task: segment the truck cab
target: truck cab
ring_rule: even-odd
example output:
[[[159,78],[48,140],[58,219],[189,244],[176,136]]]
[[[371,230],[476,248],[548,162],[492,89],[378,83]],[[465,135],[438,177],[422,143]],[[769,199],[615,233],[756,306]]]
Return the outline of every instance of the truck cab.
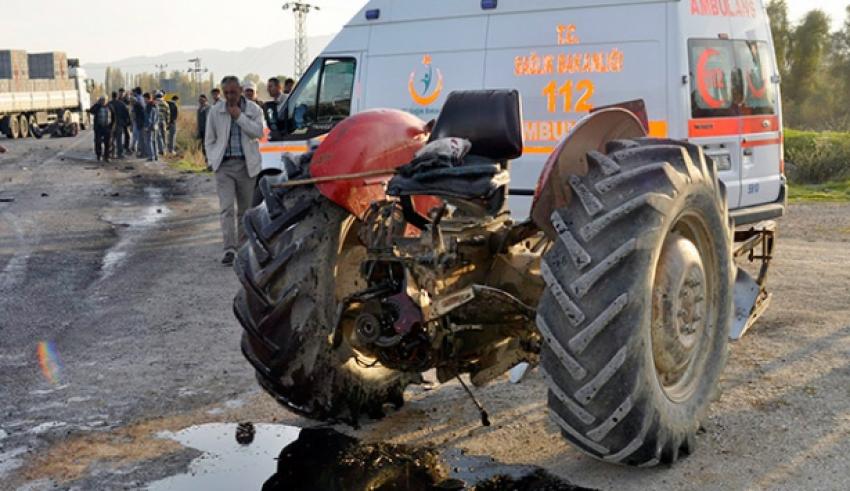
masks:
[[[346,25],[304,74],[287,102],[280,131],[261,144],[265,168],[280,168],[282,153],[307,151],[310,140],[320,139],[348,115],[375,108],[397,108],[411,113],[427,121],[437,116],[450,91],[472,89],[517,89],[522,95],[524,154],[513,164],[511,176],[514,187],[533,189],[546,159],[577,123],[595,108],[637,98],[646,102],[649,135],[696,142],[715,162],[727,190],[730,212],[740,226],[783,215],[787,189],[783,172],[782,124],[779,80],[767,14],[761,0],[721,2],[628,0],[624,1],[550,0],[454,1],[372,0]],[[527,217],[531,198],[511,197],[513,215]]]

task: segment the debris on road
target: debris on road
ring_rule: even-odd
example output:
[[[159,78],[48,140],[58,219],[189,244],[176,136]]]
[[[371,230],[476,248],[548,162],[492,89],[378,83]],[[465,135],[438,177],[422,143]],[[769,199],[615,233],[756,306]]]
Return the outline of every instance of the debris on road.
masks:
[[[252,443],[256,434],[256,430],[253,424],[249,422],[245,422],[238,425],[236,431],[236,440],[239,444],[244,445],[248,445]]]

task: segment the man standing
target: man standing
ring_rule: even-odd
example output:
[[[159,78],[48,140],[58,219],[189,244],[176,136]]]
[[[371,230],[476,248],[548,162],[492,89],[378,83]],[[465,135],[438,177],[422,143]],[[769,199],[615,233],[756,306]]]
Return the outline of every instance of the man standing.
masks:
[[[221,90],[218,88],[214,88],[211,90],[212,102],[212,106],[215,106],[221,99]]]
[[[253,102],[262,108],[263,104],[257,97],[257,86],[254,82],[250,81],[246,81],[243,85],[244,97],[249,100]]]
[[[119,99],[127,109],[128,113],[128,123],[123,129],[123,140],[125,153],[130,155],[131,151],[130,147],[131,143],[131,138],[132,116],[130,105],[130,100],[129,93],[123,88],[119,88],[118,95],[119,95]]]
[[[168,102],[169,112],[170,118],[168,126],[168,153],[172,155],[176,154],[175,142],[179,112],[179,96],[174,94]]]
[[[110,150],[110,143],[115,126],[115,116],[110,106],[108,105],[104,96],[100,96],[97,101],[89,111],[91,113],[94,124],[95,146],[95,151],[98,161],[109,162]]]
[[[115,117],[115,124],[113,130],[112,140],[113,144],[112,149],[112,153],[117,159],[124,159],[125,144],[124,140],[125,132],[131,121],[129,111],[117,92],[112,92],[112,99],[110,102],[110,107]]]
[[[220,216],[225,254],[222,263],[228,266],[233,264],[236,252],[242,237],[242,218],[252,202],[255,183],[254,179],[261,170],[261,158],[259,150],[259,140],[263,135],[263,122],[262,109],[244,97],[237,76],[226,76],[221,83],[224,99],[211,108],[207,120],[205,139],[206,152],[211,166],[215,173],[220,206]]]
[[[133,123],[133,127],[131,151],[135,152],[137,157],[147,157],[146,152],[146,144],[144,143],[145,109],[146,105],[143,98],[130,97],[131,107],[131,115]]]
[[[158,105],[148,92],[143,95],[144,105],[144,119],[143,123],[144,137],[144,153],[146,154],[148,161],[153,161],[158,160],[157,146],[160,118],[160,111]]]
[[[287,100],[293,90],[295,85],[295,81],[291,78],[287,78],[284,83],[284,88],[283,92],[286,97]]]
[[[207,98],[205,94],[200,94],[198,101],[198,109],[196,114],[197,120],[197,137],[200,142],[201,148],[206,159],[205,137],[206,131],[206,125],[210,108]]]
[[[157,146],[156,151],[159,156],[165,156],[166,144],[166,130],[170,123],[170,111],[169,106],[164,99],[164,93],[161,91],[157,91],[155,97],[156,104],[159,110],[159,124],[157,132],[156,144]]]
[[[283,109],[287,99],[288,95],[283,92],[283,86],[278,78],[270,78],[267,83],[267,89],[272,99],[263,106],[267,126],[270,130],[273,138],[280,135],[281,128],[279,122],[283,115]]]

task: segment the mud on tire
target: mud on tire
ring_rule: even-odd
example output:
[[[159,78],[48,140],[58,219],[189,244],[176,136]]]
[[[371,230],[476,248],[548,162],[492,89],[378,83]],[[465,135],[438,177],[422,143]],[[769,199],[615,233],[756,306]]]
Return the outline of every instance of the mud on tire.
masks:
[[[338,308],[336,280],[338,259],[347,228],[354,221],[350,214],[325,198],[313,187],[296,188],[285,192],[270,188],[272,178],[264,178],[259,188],[265,199],[263,204],[246,214],[243,224],[248,240],[238,254],[235,269],[242,286],[234,301],[234,312],[245,330],[242,342],[243,353],[256,369],[258,380],[265,390],[292,411],[316,420],[345,422],[356,425],[362,415],[372,418],[382,417],[385,403],[399,408],[403,403],[403,391],[414,377],[380,367],[366,368],[356,360],[346,341],[335,350],[331,343]]]
[[[674,462],[694,450],[695,434],[711,400],[725,363],[732,310],[733,265],[724,190],[711,161],[707,161],[698,146],[666,140],[641,139],[609,142],[605,152],[588,153],[588,175],[571,178],[572,203],[550,216],[558,238],[543,260],[542,271],[547,287],[538,309],[538,327],[545,340],[541,370],[548,387],[550,416],[570,442],[593,457],[615,463],[646,466]],[[702,300],[699,294],[699,274],[681,282],[676,298],[669,298],[664,288],[666,273],[657,273],[670,255],[672,244],[688,244],[699,251],[704,271]],[[657,345],[672,339],[686,339],[683,344],[693,343],[685,369],[676,368],[677,382],[668,370],[670,355]],[[671,349],[673,360],[685,350]]]

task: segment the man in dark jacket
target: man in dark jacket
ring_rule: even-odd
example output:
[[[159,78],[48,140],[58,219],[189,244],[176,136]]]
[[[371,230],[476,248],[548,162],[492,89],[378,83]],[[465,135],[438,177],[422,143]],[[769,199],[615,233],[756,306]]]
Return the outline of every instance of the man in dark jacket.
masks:
[[[201,149],[206,159],[205,141],[207,120],[210,108],[206,94],[201,94],[198,99],[197,122],[197,137],[200,142]]]
[[[170,117],[167,129],[168,131],[168,140],[167,145],[169,154],[175,154],[175,141],[177,129],[177,122],[179,115],[179,96],[174,94],[167,103],[169,108],[169,115]]]
[[[129,111],[125,103],[119,97],[118,92],[112,92],[112,99],[109,104],[115,118],[115,123],[112,137],[113,141],[112,154],[119,159],[123,159],[126,145],[124,139],[126,135],[126,130],[131,122]]]
[[[146,157],[146,147],[144,141],[145,104],[143,100],[134,98],[130,98],[131,106],[131,113],[133,124],[133,141],[131,146],[131,150],[136,153],[136,157]]]
[[[95,138],[95,152],[99,162],[102,158],[105,162],[109,162],[111,139],[115,126],[115,116],[105,97],[101,96],[89,111],[92,116]]]

